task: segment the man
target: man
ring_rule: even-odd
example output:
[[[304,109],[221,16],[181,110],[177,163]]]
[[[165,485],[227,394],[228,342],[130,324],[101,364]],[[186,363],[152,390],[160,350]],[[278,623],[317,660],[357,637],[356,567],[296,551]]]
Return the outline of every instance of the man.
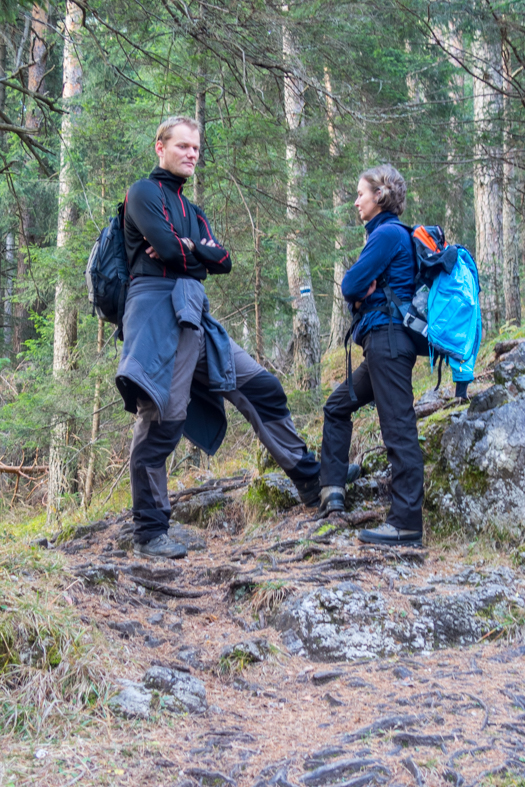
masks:
[[[185,548],[168,537],[170,511],[165,463],[183,434],[210,454],[216,453],[225,433],[224,396],[249,420],[259,438],[296,486],[303,502],[310,505],[318,502],[320,466],[295,430],[281,383],[228,337],[224,328],[211,317],[202,282],[208,274],[228,274],[232,268],[229,254],[218,242],[203,211],[185,198],[182,186],[193,173],[201,150],[198,124],[189,117],[169,117],[157,130],[155,150],[160,162],[148,178],[134,183],[127,194],[125,213],[125,239],[131,278],[123,324],[124,345],[116,380],[127,410],[138,414],[131,448],[130,469],[135,529],[135,556],[153,558],[177,558],[186,555]]]

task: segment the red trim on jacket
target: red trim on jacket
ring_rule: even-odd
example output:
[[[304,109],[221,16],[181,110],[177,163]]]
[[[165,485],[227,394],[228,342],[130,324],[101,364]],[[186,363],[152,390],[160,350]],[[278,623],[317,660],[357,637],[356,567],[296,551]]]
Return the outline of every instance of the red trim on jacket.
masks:
[[[177,191],[177,192],[179,199],[180,200],[183,212],[183,216],[186,217],[186,214],[184,204],[181,195],[182,184]]]
[[[180,247],[184,262],[184,267],[185,273],[187,270],[187,262],[183,244],[180,238],[175,231],[173,226],[170,220],[168,212],[165,204],[163,199],[162,203],[163,209],[163,213],[166,220],[169,225],[172,232],[175,236],[179,242]],[[166,267],[165,265],[163,271],[163,276],[166,277]],[[162,190],[162,185],[161,181],[158,181],[160,189]],[[184,211],[184,205],[183,208]]]

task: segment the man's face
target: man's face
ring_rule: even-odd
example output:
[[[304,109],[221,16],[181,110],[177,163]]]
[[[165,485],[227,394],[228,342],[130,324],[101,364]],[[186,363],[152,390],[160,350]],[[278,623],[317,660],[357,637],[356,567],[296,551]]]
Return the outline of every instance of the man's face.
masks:
[[[184,124],[179,124],[171,129],[171,137],[163,142],[157,141],[155,147],[156,152],[159,158],[159,166],[164,169],[179,177],[186,178],[192,176],[199,157],[200,145],[200,135],[199,131]]]

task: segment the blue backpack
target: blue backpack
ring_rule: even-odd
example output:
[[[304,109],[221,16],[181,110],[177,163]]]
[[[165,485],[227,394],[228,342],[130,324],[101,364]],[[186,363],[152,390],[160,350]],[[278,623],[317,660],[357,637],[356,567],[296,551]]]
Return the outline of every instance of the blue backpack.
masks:
[[[380,311],[390,316],[390,327],[393,328],[392,317],[399,317],[411,335],[419,355],[430,356],[431,370],[439,357],[437,390],[440,386],[443,359],[450,365],[454,382],[461,384],[462,396],[466,397],[467,384],[472,380],[475,363],[481,342],[482,326],[479,298],[479,278],[476,265],[469,251],[464,246],[447,244],[441,226],[419,226],[412,227],[396,221],[410,233],[416,261],[415,293],[411,302],[402,302],[388,285],[388,271],[377,283],[377,287],[382,288],[386,299],[385,305],[360,309],[345,340],[345,347],[357,321],[368,311]],[[392,329],[391,348],[395,341]],[[350,388],[351,399],[354,394]]]
[[[439,358],[438,388],[441,380],[441,366],[444,359],[451,366],[454,383],[467,383],[473,379],[473,371],[481,340],[482,326],[479,298],[479,276],[475,262],[468,250],[461,245],[447,245],[441,226],[417,226],[413,228],[406,227],[410,232],[415,252],[417,267],[415,294],[410,304],[402,304],[400,308],[404,324],[420,346],[423,337],[427,344],[432,370],[435,358]]]
[[[481,341],[482,325],[479,297],[479,279],[476,265],[468,250],[461,246],[457,246],[457,260],[451,272],[441,271],[432,284],[428,298],[428,330],[427,335],[430,353],[431,367],[436,354],[446,359],[451,368],[454,382],[470,382],[473,378],[474,367]]]
[[[115,336],[122,339],[122,323],[129,284],[129,271],[124,239],[123,221],[124,217],[124,203],[120,203],[117,209],[117,215],[111,219],[109,225],[103,229],[91,250],[85,274],[88,290],[88,297],[93,309],[93,317],[96,313],[104,322],[108,322],[117,326]]]

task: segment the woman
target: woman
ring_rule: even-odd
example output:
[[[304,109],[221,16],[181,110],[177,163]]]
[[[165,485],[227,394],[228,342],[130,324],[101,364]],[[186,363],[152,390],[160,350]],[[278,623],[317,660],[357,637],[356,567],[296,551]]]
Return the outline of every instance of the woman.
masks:
[[[362,315],[354,328],[353,340],[363,347],[364,360],[351,377],[356,400],[351,398],[347,381],[338,387],[326,402],[321,455],[321,513],[344,509],[345,484],[352,433],[351,414],[372,401],[376,403],[383,438],[392,468],[392,503],[386,523],[374,530],[361,530],[359,540],[372,543],[420,543],[422,533],[423,465],[413,405],[412,372],[417,356],[413,341],[403,326],[399,312],[394,306],[391,318],[383,288],[386,284],[401,301],[410,301],[414,293],[415,261],[410,234],[398,220],[406,205],[406,184],[399,172],[390,165],[381,165],[363,173],[359,179],[356,203],[360,217],[365,223],[367,242],[358,260],[346,273],[342,283],[342,293],[352,313]]]

